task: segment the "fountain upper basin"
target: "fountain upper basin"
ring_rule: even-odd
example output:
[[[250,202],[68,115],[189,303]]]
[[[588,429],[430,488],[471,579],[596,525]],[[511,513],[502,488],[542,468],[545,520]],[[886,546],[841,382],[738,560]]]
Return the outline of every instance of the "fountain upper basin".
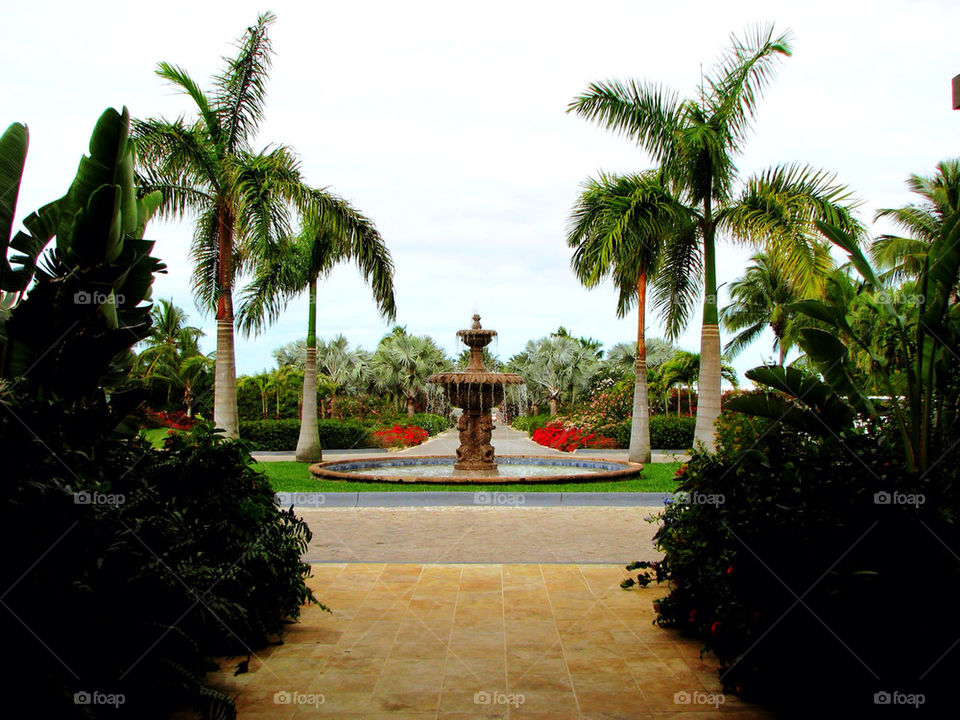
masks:
[[[607,460],[583,459],[552,456],[500,456],[497,461],[499,467],[494,471],[455,470],[453,466],[457,459],[449,456],[416,456],[391,458],[366,458],[318,463],[310,466],[311,473],[320,479],[361,482],[425,483],[446,484],[577,483],[627,480],[638,476],[644,467],[640,464]]]

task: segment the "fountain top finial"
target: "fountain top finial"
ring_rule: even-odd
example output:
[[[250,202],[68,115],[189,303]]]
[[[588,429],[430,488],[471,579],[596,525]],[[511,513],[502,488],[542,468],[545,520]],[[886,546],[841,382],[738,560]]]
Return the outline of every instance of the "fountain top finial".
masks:
[[[472,329],[481,329],[480,318],[479,314],[474,314],[472,318],[473,320]]]

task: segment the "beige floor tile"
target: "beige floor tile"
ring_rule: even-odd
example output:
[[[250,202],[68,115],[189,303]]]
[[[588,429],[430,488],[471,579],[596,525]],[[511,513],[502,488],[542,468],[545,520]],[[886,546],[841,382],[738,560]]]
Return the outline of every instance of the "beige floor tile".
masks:
[[[345,718],[551,718],[659,718],[674,720],[729,717],[739,720],[773,719],[773,715],[728,696],[719,710],[676,701],[678,692],[717,693],[719,688],[714,657],[699,658],[700,642],[653,625],[652,599],[664,595],[667,588],[651,588],[643,592],[622,592],[616,585],[624,574],[619,566],[529,564],[525,565],[347,564],[317,566],[311,586],[324,589],[322,600],[335,608],[332,615],[310,607],[284,637],[284,643],[258,651],[247,674],[233,677],[232,671],[241,658],[223,659],[221,672],[209,675],[210,682],[236,697],[241,719],[330,717]],[[325,702],[317,705],[278,703],[276,693],[322,694]]]

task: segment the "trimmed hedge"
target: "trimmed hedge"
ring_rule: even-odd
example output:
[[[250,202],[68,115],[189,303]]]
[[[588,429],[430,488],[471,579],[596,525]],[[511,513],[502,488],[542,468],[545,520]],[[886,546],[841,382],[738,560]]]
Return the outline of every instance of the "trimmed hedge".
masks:
[[[655,415],[650,418],[650,435],[651,447],[657,449],[679,449],[683,450],[692,448],[694,440],[696,421],[695,417],[669,415]],[[612,435],[621,447],[629,447],[632,422],[628,420],[615,427]]]
[[[527,432],[530,437],[535,430],[545,427],[550,422],[552,416],[548,413],[537,415],[525,415],[517,417],[514,421],[512,425],[515,429]]]
[[[241,421],[239,427],[240,437],[248,442],[254,450],[273,451],[290,451],[295,450],[299,436],[300,423],[298,419]],[[373,446],[368,428],[359,421],[348,420],[323,419],[318,421],[318,425],[321,447],[328,449],[342,449]]]

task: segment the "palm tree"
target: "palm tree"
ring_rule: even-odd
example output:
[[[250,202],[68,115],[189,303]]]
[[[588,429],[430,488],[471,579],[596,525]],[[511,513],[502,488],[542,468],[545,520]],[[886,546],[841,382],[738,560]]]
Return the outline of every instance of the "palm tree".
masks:
[[[261,419],[266,420],[269,414],[269,398],[268,389],[270,386],[270,377],[268,373],[264,372],[254,375],[241,376],[238,380],[238,389],[244,390],[250,388],[256,391],[259,395],[261,408]]]
[[[548,401],[551,415],[556,415],[562,398],[568,393],[574,402],[578,388],[585,390],[600,364],[595,352],[569,336],[554,335],[534,341],[528,341],[523,351],[512,358],[507,368],[520,373],[535,397],[539,393]]]
[[[663,186],[657,173],[650,172],[638,175],[600,175],[599,179],[590,178],[585,183],[571,215],[567,243],[575,249],[571,263],[578,278],[586,287],[594,287],[609,275],[619,290],[617,316],[623,318],[635,303],[638,308],[637,338],[634,355],[634,388],[629,458],[632,462],[649,463],[651,458],[645,336],[645,323],[648,280],[656,273],[669,233],[683,231],[684,216],[675,214],[677,204]]]
[[[299,462],[316,462],[322,459],[317,418],[317,351],[316,328],[318,280],[339,263],[353,261],[369,284],[381,315],[392,320],[396,312],[393,285],[393,263],[389,252],[373,223],[341,199],[328,196],[330,204],[337,209],[336,215],[324,214],[306,218],[305,225],[295,239],[281,244],[277,251],[263,257],[249,286],[244,294],[239,314],[240,326],[245,333],[258,332],[282,313],[290,299],[306,290],[309,298],[300,431],[295,458]]]
[[[207,381],[212,360],[201,353],[198,342],[203,333],[198,327],[186,326],[187,314],[170,300],[162,299],[150,310],[153,323],[151,334],[144,342],[145,346],[136,359],[135,370],[146,384],[166,390],[166,402],[171,403],[173,389],[181,392],[187,415],[192,416],[197,389]]]
[[[874,218],[890,220],[909,233],[909,237],[885,234],[875,239],[870,248],[871,255],[878,267],[886,271],[881,278],[899,281],[917,277],[922,271],[929,247],[942,234],[945,218],[950,217],[960,192],[960,160],[952,159],[938,163],[935,174],[931,176],[911,175],[907,181],[908,189],[922,197],[921,202],[895,208],[879,209]]]
[[[272,354],[279,367],[289,365],[301,368],[305,366],[306,350],[306,343],[305,339],[299,339],[288,343],[274,350]]]
[[[333,417],[336,410],[336,398],[339,391],[349,392],[358,390],[365,385],[369,374],[369,354],[358,348],[350,348],[348,340],[341,334],[326,342],[318,342],[317,351],[317,361],[318,371],[322,371],[331,383],[329,406],[330,417]]]
[[[416,336],[408,334],[403,328],[395,328],[393,332],[382,339],[372,357],[370,364],[375,386],[382,391],[404,398],[408,417],[414,414],[417,400],[426,393],[426,381],[431,375],[446,369],[451,365],[442,349],[428,336]]]
[[[789,306],[803,298],[797,290],[794,282],[776,258],[764,253],[758,253],[752,257],[743,277],[731,283],[729,292],[732,302],[721,310],[720,317],[725,329],[738,334],[723,348],[726,358],[732,358],[757,339],[768,326],[774,335],[774,348],[779,354],[779,365],[784,365],[786,355],[795,342],[798,318]]]
[[[668,335],[674,339],[688,321],[702,280],[704,305],[701,335],[702,364],[699,385],[701,397],[697,417],[696,441],[714,450],[714,422],[720,411],[721,363],[716,268],[716,243],[718,231],[754,244],[764,243],[771,252],[783,256],[787,267],[803,288],[820,284],[819,273],[828,266],[829,252],[816,233],[813,220],[821,219],[859,234],[859,225],[852,219],[849,193],[829,174],[799,165],[777,166],[747,181],[739,193],[734,192],[738,174],[734,159],[741,153],[762,91],[771,79],[778,58],[790,54],[787,35],[774,38],[772,28],[758,29],[746,42],[732,36],[732,47],[724,54],[713,73],[702,75],[698,95],[681,101],[675,93],[655,85],[641,85],[634,81],[595,83],[571,102],[568,110],[626,136],[652,155],[663,173],[664,184],[689,219],[692,233],[678,235],[668,246],[655,297],[666,316]]]
[[[217,326],[214,421],[228,437],[238,437],[234,340],[233,290],[236,277],[248,267],[251,259],[271,248],[289,232],[289,208],[292,203],[298,210],[331,211],[326,198],[302,184],[297,158],[289,147],[274,144],[256,152],[251,146],[263,117],[266,83],[272,52],[267,32],[276,16],[266,12],[243,34],[236,57],[228,60],[226,69],[214,78],[214,91],[206,94],[184,69],[161,61],[156,73],[193,101],[199,116],[194,120],[156,118],[135,121],[133,136],[141,166],[138,179],[142,192],[160,191],[163,198],[160,215],[179,218],[189,213],[197,217],[191,252],[194,266],[192,284],[198,307],[205,311],[215,310]]]
[[[671,389],[679,385],[677,400],[677,415],[681,415],[681,390],[686,388],[688,409],[688,413],[692,413],[692,404],[693,388],[701,376],[701,358],[700,354],[678,349],[673,356],[661,366],[657,385],[663,393],[665,401],[665,408],[669,409],[669,397]],[[721,377],[735,387],[739,385],[737,374],[734,368],[726,363],[721,363]],[[698,407],[700,394],[698,389]]]

